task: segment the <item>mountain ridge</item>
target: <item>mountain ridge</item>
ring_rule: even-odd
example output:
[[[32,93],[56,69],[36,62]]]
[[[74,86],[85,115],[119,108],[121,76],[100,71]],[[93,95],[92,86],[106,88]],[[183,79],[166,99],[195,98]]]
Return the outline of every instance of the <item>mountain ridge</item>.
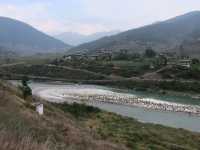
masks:
[[[76,32],[66,32],[53,36],[56,38],[66,43],[68,43],[72,45],[77,46],[81,44],[91,42],[106,36],[114,35],[120,32],[121,31],[115,30],[107,32],[99,32],[88,35],[84,35]]]
[[[180,53],[179,46],[183,45],[187,41],[194,41],[200,37],[200,11],[195,11],[179,16],[177,16],[171,19],[154,24],[147,25],[139,28],[129,30],[118,34],[113,36],[107,37],[102,38],[96,41],[80,45],[71,49],[69,52],[74,53],[79,52],[83,52],[83,50],[87,50],[88,53],[95,53],[99,50],[104,49],[113,52],[118,51],[121,49],[127,49],[133,52],[137,52],[142,53],[147,47],[151,47],[158,52],[171,51],[175,52]],[[200,51],[197,50],[199,57],[200,55]],[[189,51],[186,52],[189,54]]]
[[[70,46],[38,30],[30,25],[18,20],[6,17],[5,17],[0,16],[0,45],[16,52],[29,54],[33,53],[42,52],[47,53],[45,52],[49,52],[64,51],[71,47]]]

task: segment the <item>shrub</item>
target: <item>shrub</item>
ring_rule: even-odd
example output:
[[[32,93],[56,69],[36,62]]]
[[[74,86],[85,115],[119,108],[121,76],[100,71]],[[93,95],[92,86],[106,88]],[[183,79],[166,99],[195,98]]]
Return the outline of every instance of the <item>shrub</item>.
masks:
[[[93,114],[100,112],[100,109],[90,106],[88,106],[84,104],[72,103],[74,104],[58,104],[56,105],[64,111],[64,112],[68,112],[77,118],[88,117]]]
[[[27,76],[24,76],[22,79],[21,84],[22,82],[22,86],[20,86],[20,88],[23,94],[23,98],[26,99],[27,97],[32,95],[32,91],[30,87],[28,86],[28,82],[29,80]]]

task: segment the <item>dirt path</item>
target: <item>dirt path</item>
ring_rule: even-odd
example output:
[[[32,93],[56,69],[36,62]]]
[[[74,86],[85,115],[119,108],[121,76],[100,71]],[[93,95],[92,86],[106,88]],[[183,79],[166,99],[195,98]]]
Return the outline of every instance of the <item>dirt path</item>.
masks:
[[[142,78],[147,79],[162,79],[162,75],[158,74],[161,72],[172,67],[173,66],[166,66],[162,68],[153,72],[147,73],[142,76]]]

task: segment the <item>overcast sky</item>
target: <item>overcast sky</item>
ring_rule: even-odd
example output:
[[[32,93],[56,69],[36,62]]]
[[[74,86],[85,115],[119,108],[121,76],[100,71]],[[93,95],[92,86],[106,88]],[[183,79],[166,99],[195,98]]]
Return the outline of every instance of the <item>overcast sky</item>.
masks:
[[[107,31],[114,30],[121,30],[121,31],[145,25],[170,18],[176,16],[192,11],[196,10],[200,10],[200,0],[0,0],[0,16],[4,16],[14,18],[25,22],[32,25],[38,29],[50,34],[55,34],[63,32],[78,32],[84,34],[89,34],[97,32]]]

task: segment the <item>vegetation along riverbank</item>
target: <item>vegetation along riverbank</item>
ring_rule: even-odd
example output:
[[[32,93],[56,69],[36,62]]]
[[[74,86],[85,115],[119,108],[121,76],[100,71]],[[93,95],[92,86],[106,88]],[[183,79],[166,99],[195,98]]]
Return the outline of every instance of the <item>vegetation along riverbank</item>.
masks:
[[[198,133],[191,132],[181,129],[177,129],[151,124],[141,123],[136,120],[103,111],[97,108],[79,104],[51,104],[40,100],[44,105],[45,110],[43,116],[39,116],[32,105],[33,102],[38,102],[38,98],[30,97],[24,99],[22,93],[17,89],[5,82],[1,82],[0,87],[1,100],[0,112],[1,110],[0,116],[1,120],[5,120],[0,123],[1,131],[0,141],[2,150],[10,150],[14,147],[17,147],[21,150],[52,149],[50,150],[61,149],[70,149],[70,148],[79,150],[84,149],[96,149],[101,150],[105,149],[112,150],[145,149],[160,149],[167,150],[171,149],[198,150],[200,141],[200,134]]]

